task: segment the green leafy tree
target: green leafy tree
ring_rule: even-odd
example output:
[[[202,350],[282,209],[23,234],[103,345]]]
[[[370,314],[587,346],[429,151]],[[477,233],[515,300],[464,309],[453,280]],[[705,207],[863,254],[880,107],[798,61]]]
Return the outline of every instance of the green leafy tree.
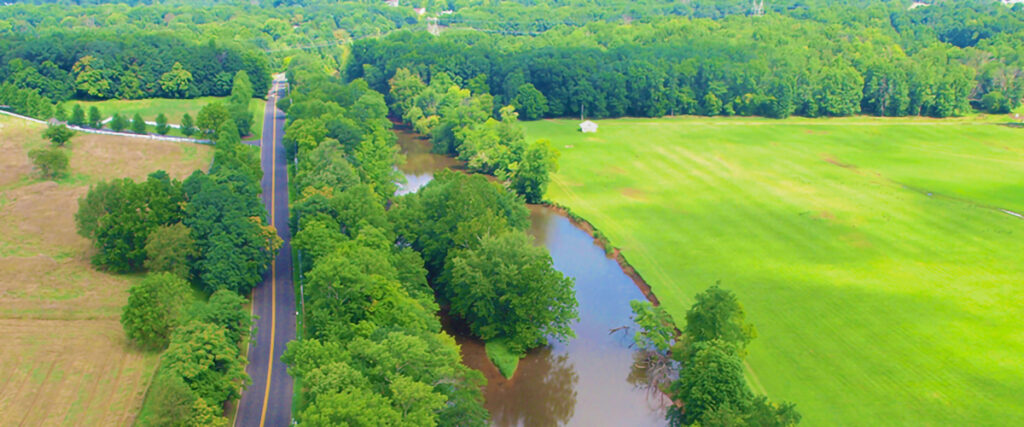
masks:
[[[672,384],[670,391],[675,400],[682,402],[682,409],[674,405],[669,408],[668,417],[671,425],[692,424],[710,413],[716,418],[723,417],[732,419],[747,411],[753,398],[745,380],[742,360],[733,344],[716,339],[695,344],[693,354],[689,359],[678,380]],[[732,408],[729,414],[713,414],[722,407]]]
[[[155,126],[155,130],[158,134],[162,135],[166,135],[170,130],[167,120],[166,116],[162,113],[157,115],[155,121],[156,125]]]
[[[128,303],[124,308],[121,318],[121,322],[128,337],[140,347],[155,349],[162,349],[167,346],[172,332],[180,323],[183,317],[183,310],[189,300],[189,286],[181,277],[168,273],[154,273],[149,275],[138,284],[129,289]]]
[[[251,133],[253,122],[253,112],[249,109],[250,101],[253,96],[253,88],[248,75],[244,70],[240,70],[234,77],[231,94],[229,98],[228,105],[229,115],[237,127],[237,131],[239,135],[247,135]]]
[[[402,415],[392,407],[391,402],[384,396],[362,389],[347,389],[338,392],[324,395],[314,401],[302,413],[302,419],[305,424],[326,426],[333,425],[367,426],[376,425],[402,425]]]
[[[214,135],[221,127],[224,122],[230,120],[231,117],[227,108],[222,102],[212,102],[201,108],[197,116],[196,125],[201,132],[206,135]]]
[[[1012,102],[1001,93],[1002,92],[995,91],[987,93],[983,96],[981,101],[982,107],[986,112],[993,114],[1002,114],[1009,113],[1013,107]]]
[[[196,124],[186,112],[185,114],[181,116],[181,122],[180,127],[182,135],[189,136],[194,135],[198,130],[196,128]]]
[[[550,256],[543,248],[536,247],[524,232],[508,232],[497,236],[484,235],[476,248],[453,251],[444,281],[448,283],[446,289],[451,305],[451,312],[465,319],[474,333],[483,340],[506,338],[511,351],[520,353],[544,343],[545,336],[565,340],[574,336],[569,324],[579,317],[572,280],[553,268]]]
[[[159,371],[151,384],[146,398],[147,406],[150,410],[150,416],[144,420],[140,418],[138,421],[145,421],[144,426],[165,426],[178,425],[192,416],[194,404],[198,397],[188,387],[179,376],[170,373],[166,371]]]
[[[47,179],[55,179],[64,175],[68,169],[69,159],[67,153],[63,150],[55,148],[47,149],[34,149],[29,151],[28,155],[35,167],[39,172],[41,177]]]
[[[66,103],[58,103],[55,108],[54,118],[59,121],[67,121],[68,117],[67,116]]]
[[[398,68],[395,72],[394,76],[389,80],[389,85],[390,89],[389,94],[393,104],[392,105],[399,115],[404,116],[414,105],[415,98],[427,87],[419,76],[411,72],[406,68]]]
[[[161,75],[158,83],[161,90],[164,95],[173,98],[178,98],[185,97],[188,93],[192,83],[193,77],[192,73],[184,69],[180,62],[175,62],[171,70]]]
[[[243,334],[250,330],[252,319],[249,311],[245,309],[246,298],[231,290],[218,290],[212,294],[206,304],[202,305],[198,312],[193,317],[198,320],[224,328],[227,338],[236,343],[240,342]]]
[[[534,142],[528,146],[517,166],[512,172],[512,176],[510,180],[510,187],[518,194],[523,195],[528,203],[540,203],[546,191],[552,173],[557,171],[558,152],[552,147],[549,141],[543,139]]]
[[[97,129],[103,126],[101,123],[103,118],[98,108],[95,105],[90,107],[88,114],[88,126]]]
[[[191,229],[180,223],[157,227],[148,236],[145,247],[146,259],[143,266],[148,270],[154,272],[168,272],[187,280],[191,279],[191,266],[199,254],[194,240],[191,235]]]
[[[746,323],[744,311],[736,296],[730,290],[721,289],[718,285],[714,285],[696,296],[696,302],[686,314],[686,326],[683,331],[690,343],[698,343],[717,339],[734,345],[741,350],[757,335],[752,324]]]
[[[72,109],[72,114],[69,120],[68,119],[69,124],[77,126],[84,126],[86,123],[86,115],[85,111],[81,105],[76,103]]]
[[[128,127],[128,122],[125,117],[120,115],[119,113],[115,113],[112,117],[109,123],[110,129],[116,132],[120,132],[124,130]]]
[[[378,129],[368,136],[359,146],[353,156],[354,160],[363,183],[369,184],[382,199],[386,199],[395,193],[397,187],[396,183],[403,178],[395,167],[401,158],[394,140],[394,134],[388,130]]]
[[[192,116],[187,113],[185,113],[182,117],[180,124],[180,131],[186,136],[190,137],[197,132]]]
[[[704,97],[702,102],[703,114],[709,116],[713,116],[721,114],[723,107],[723,103],[714,93],[708,92]]]
[[[142,268],[146,259],[145,247],[150,232],[160,226],[181,222],[183,215],[184,196],[181,183],[172,179],[162,170],[150,175],[146,182],[136,183],[130,179],[124,179],[102,182],[91,188],[84,198],[80,199],[75,219],[79,234],[91,240],[97,250],[93,257],[93,262],[116,272],[136,271]]]
[[[218,326],[198,321],[192,321],[175,329],[171,337],[170,344],[162,357],[163,364],[168,371],[181,377],[185,384],[203,400],[216,408],[229,399],[239,397],[239,389],[249,383],[249,377],[245,372],[246,359],[239,355],[238,345],[228,338],[225,330]]]
[[[140,114],[136,113],[133,117],[131,121],[131,129],[133,133],[140,134],[146,134],[146,130],[147,126],[144,120]]]
[[[547,100],[544,95],[540,91],[536,89],[532,83],[525,83],[518,88],[512,103],[518,111],[523,113],[524,119],[529,120],[534,120],[543,117],[549,108]]]
[[[63,147],[76,133],[66,126],[61,124],[59,125],[53,125],[48,127],[43,136],[51,141],[52,145],[58,147]]]
[[[72,72],[75,76],[75,88],[83,95],[92,98],[98,98],[102,99],[109,98],[112,94],[112,83],[109,78],[111,74],[109,70],[104,68],[103,61],[90,55],[86,55],[79,59],[72,67]]]

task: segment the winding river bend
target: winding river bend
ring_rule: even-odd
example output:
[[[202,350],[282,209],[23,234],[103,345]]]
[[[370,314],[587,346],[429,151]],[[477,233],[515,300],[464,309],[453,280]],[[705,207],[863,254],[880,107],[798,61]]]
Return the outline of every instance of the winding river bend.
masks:
[[[613,259],[608,258],[587,233],[574,225],[569,219],[552,209],[540,206],[531,206],[531,236],[550,251],[556,269],[575,279],[580,318],[572,327],[578,337],[566,343],[554,342],[549,346],[533,350],[522,360],[513,378],[504,379],[486,356],[482,342],[450,329],[462,349],[463,362],[486,375],[485,405],[492,415],[492,422],[499,426],[603,425],[642,426],[664,425],[664,403],[660,394],[653,394],[634,384],[639,373],[633,369],[632,332],[610,332],[624,326],[631,326],[629,300],[644,300],[644,295]],[[435,171],[460,165],[457,160],[431,153],[429,142],[412,133],[395,130],[406,162],[400,169],[408,181],[397,192],[402,194],[416,191],[431,180]]]

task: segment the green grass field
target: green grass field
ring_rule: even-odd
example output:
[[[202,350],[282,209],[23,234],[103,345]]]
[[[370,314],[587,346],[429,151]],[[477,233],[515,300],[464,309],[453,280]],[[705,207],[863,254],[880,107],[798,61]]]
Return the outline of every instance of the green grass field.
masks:
[[[758,332],[747,357],[751,387],[775,399],[795,402],[807,425],[1023,425],[1024,413],[1024,307],[1019,296],[1024,287],[1024,220],[1001,210],[1024,213],[1024,129],[983,123],[1006,119],[987,117],[949,120],[852,118],[824,119],[689,118],[604,120],[597,134],[580,134],[575,120],[526,122],[527,139],[548,138],[561,153],[560,168],[547,192],[548,199],[567,206],[599,228],[641,274],[676,320],[681,322],[696,293],[717,282],[737,293]]]
[[[154,98],[135,100],[71,101],[66,102],[66,107],[69,114],[74,104],[81,104],[86,111],[92,106],[96,106],[105,118],[119,113],[129,119],[136,114],[140,114],[145,121],[154,121],[158,114],[163,113],[171,124],[179,124],[183,114],[188,113],[195,119],[200,109],[208,103],[227,99],[223,97],[200,97],[192,99],[176,99]],[[265,100],[254,98],[251,102],[250,109],[254,114],[253,137],[248,139],[259,139],[263,127],[264,119],[263,113],[266,104]],[[176,129],[172,129],[169,135],[174,136],[184,136]],[[149,131],[154,131],[150,126]]]

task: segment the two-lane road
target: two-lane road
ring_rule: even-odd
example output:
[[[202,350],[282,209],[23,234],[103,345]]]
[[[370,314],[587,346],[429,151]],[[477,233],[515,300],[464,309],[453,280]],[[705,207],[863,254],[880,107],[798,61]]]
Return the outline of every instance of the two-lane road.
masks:
[[[265,119],[260,146],[263,175],[262,194],[268,213],[268,219],[283,240],[283,244],[276,258],[261,284],[254,289],[252,296],[253,313],[259,318],[254,324],[256,332],[255,338],[248,350],[249,365],[246,370],[252,379],[251,385],[244,390],[239,404],[235,425],[241,427],[262,426],[288,426],[292,421],[291,409],[293,393],[293,381],[286,371],[286,367],[280,359],[287,343],[295,339],[296,325],[296,306],[292,275],[292,261],[290,244],[291,234],[289,226],[287,160],[282,141],[285,114],[276,108],[277,99],[284,94],[286,84],[283,79],[274,79],[265,110]]]

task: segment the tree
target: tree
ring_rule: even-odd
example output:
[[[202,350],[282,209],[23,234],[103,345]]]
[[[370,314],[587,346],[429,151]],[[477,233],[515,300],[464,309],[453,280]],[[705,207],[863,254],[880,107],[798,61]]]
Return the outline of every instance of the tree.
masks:
[[[162,349],[167,346],[172,332],[180,323],[183,317],[183,311],[189,299],[189,286],[181,277],[168,273],[154,273],[149,275],[138,284],[130,288],[128,302],[123,311],[121,321],[127,336],[139,346],[152,349]]]
[[[214,139],[221,151],[234,149],[232,148],[241,143],[241,138],[240,138],[237,126],[232,121],[223,121]]]
[[[702,106],[704,115],[713,116],[720,114],[722,110],[723,106],[722,102],[714,93],[708,92],[703,99]]]
[[[171,70],[161,75],[158,83],[163,94],[172,98],[178,98],[185,97],[188,93],[193,79],[193,75],[189,71],[184,69],[180,62],[175,62]]]
[[[152,272],[168,272],[186,280],[190,280],[192,264],[199,254],[194,240],[191,236],[191,229],[180,223],[161,226],[154,229],[147,238],[145,249],[147,257],[143,267]]]
[[[69,118],[67,116],[66,103],[58,103],[55,108],[54,118],[59,121],[65,121]]]
[[[533,120],[541,118],[549,109],[547,100],[543,93],[536,89],[532,83],[525,83],[518,88],[512,103],[516,110],[523,113],[524,119],[529,120]]]
[[[698,343],[717,339],[736,346],[741,351],[757,335],[752,324],[746,323],[744,311],[737,298],[732,292],[721,288],[716,284],[696,296],[696,301],[686,314],[686,326],[683,331],[690,343]]]
[[[172,224],[182,221],[184,200],[181,182],[173,180],[162,170],[149,175],[145,182],[137,183],[128,178],[100,183],[90,189],[84,198],[79,200],[79,211],[74,215],[79,234],[91,240],[97,250],[93,257],[93,263],[116,272],[136,271],[143,267],[146,257],[145,247],[150,232],[159,226]]]
[[[543,343],[546,336],[564,340],[574,336],[570,323],[579,317],[572,280],[553,268],[550,256],[545,249],[534,246],[528,236],[521,232],[507,232],[496,236],[484,235],[476,248],[455,250],[451,255],[443,280],[447,283],[446,290],[452,313],[465,319],[475,335],[484,340],[505,338],[511,350],[520,354]]]
[[[249,311],[245,309],[246,298],[233,291],[227,290],[218,290],[212,294],[206,304],[203,304],[194,318],[200,321],[212,324],[224,328],[227,338],[233,342],[240,343],[243,334],[250,330],[252,319]]]
[[[66,126],[62,124],[59,125],[49,126],[47,130],[44,132],[43,136],[51,141],[52,145],[58,147],[63,147],[76,133]]]
[[[987,93],[983,96],[981,101],[982,107],[986,112],[993,114],[1002,114],[1009,113],[1013,107],[1012,102],[1001,93],[1002,92],[995,91]]]
[[[118,113],[115,113],[112,117],[109,125],[112,130],[116,132],[120,132],[124,130],[128,127],[128,123],[126,119]]]
[[[147,398],[147,407],[151,409],[151,415],[146,420],[152,426],[165,426],[174,425],[190,418],[193,412],[193,406],[197,398],[190,388],[182,381],[181,377],[165,371],[159,371],[150,386]]]
[[[227,338],[226,331],[219,326],[197,321],[192,321],[184,325],[177,327],[171,337],[170,344],[163,355],[163,362],[166,369],[179,377],[203,400],[212,406],[218,407],[228,400],[239,396],[239,388],[249,383],[249,377],[245,372],[246,359],[239,355],[238,345]]]
[[[72,113],[71,117],[68,122],[72,125],[79,126],[84,126],[86,123],[86,118],[85,111],[81,105],[76,103],[72,109]]]
[[[220,129],[222,124],[231,118],[228,110],[222,102],[212,102],[201,108],[197,116],[196,125],[201,132],[206,135],[212,135]]]
[[[68,168],[69,159],[65,151],[55,148],[48,149],[34,149],[29,151],[28,155],[39,172],[42,178],[55,179],[64,175]]]
[[[254,93],[252,84],[248,74],[245,70],[239,70],[234,76],[229,103],[245,106],[247,108]]]
[[[193,118],[186,112],[182,117],[180,124],[180,129],[183,134],[188,137],[192,136],[197,130],[194,125]]]
[[[528,203],[541,203],[550,179],[550,174],[557,171],[557,163],[558,153],[551,145],[549,141],[543,139],[533,142],[525,151],[521,159],[512,173],[510,187],[518,194],[523,195]]]
[[[237,131],[239,135],[250,135],[253,122],[253,114],[249,107],[251,98],[253,97],[253,90],[251,82],[248,75],[244,70],[240,70],[235,75],[228,103],[228,108],[231,118],[235,123],[237,127]]]
[[[144,120],[140,114],[136,113],[133,117],[131,121],[131,129],[133,133],[140,134],[146,134],[146,128],[147,126]]]
[[[166,135],[170,131],[170,127],[168,125],[166,116],[162,112],[156,116],[155,123],[156,123],[155,128],[156,132],[161,135]]]
[[[302,421],[311,425],[350,425],[354,426],[385,425],[401,425],[402,417],[392,406],[388,399],[376,393],[357,389],[347,389],[338,392],[325,395],[318,398],[309,405],[302,413]]]
[[[668,417],[671,425],[689,425],[724,407],[732,408],[729,412],[743,413],[747,411],[753,398],[745,380],[742,360],[738,354],[735,345],[716,339],[695,344],[693,353],[678,380],[671,385],[670,390],[674,399],[683,403],[682,409],[674,405],[669,408]],[[726,414],[715,414],[720,417]]]
[[[102,117],[100,111],[95,105],[90,107],[88,114],[88,126],[95,129],[102,127]]]

